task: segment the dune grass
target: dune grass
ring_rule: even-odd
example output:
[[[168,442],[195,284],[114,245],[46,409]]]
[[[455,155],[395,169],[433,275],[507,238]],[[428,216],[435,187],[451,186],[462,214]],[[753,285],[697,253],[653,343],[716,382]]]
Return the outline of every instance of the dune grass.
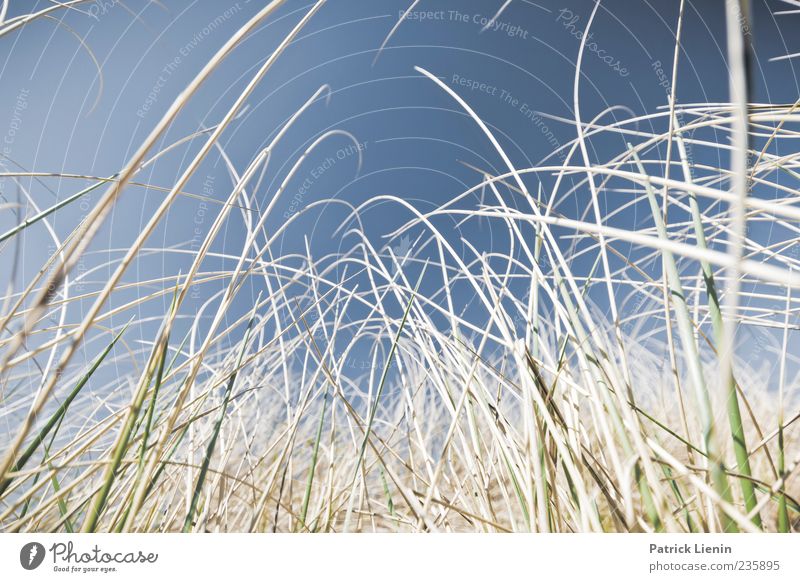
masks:
[[[329,91],[326,85],[308,97],[269,144],[241,173],[228,161],[232,186],[186,271],[127,284],[123,277],[147,247],[149,237],[181,196],[212,148],[223,153],[221,136],[292,40],[326,2],[314,4],[261,66],[218,124],[156,151],[158,140],[200,87],[240,43],[283,3],[274,0],[231,37],[180,95],[124,167],[110,178],[54,173],[75,186],[75,193],[49,208],[33,208],[0,238],[4,262],[21,235],[45,227],[60,210],[101,186],[106,191],[33,279],[6,291],[0,312],[3,435],[0,468],[0,527],[4,531],[476,531],[485,532],[796,531],[800,526],[798,361],[793,350],[800,255],[797,104],[749,104],[745,40],[735,38],[746,15],[738,2],[727,2],[732,103],[678,105],[674,83],[666,107],[646,115],[612,120],[607,111],[588,121],[580,117],[580,56],[575,74],[573,126],[576,136],[534,167],[517,167],[470,103],[426,68],[416,67],[442,100],[461,109],[493,147],[504,168],[500,175],[475,166],[475,184],[434,209],[423,210],[397,196],[377,195],[359,207],[337,200],[315,201],[272,229],[270,220],[307,156],[342,129],[322,134],[277,182],[279,189],[265,193],[260,182],[278,142]],[[72,272],[125,189],[138,187],[137,174],[165,152],[198,141],[203,144],[170,187],[150,185],[164,197],[130,247],[104,265],[113,273],[100,289],[76,293]],[[301,219],[331,205],[346,206],[351,216],[340,229],[341,250],[320,255],[277,252],[282,236],[297,236]],[[359,221],[368,208],[388,203],[409,220],[377,241],[367,236]],[[500,233],[490,251],[441,227],[443,217],[458,225],[484,220]],[[747,364],[736,330],[759,329],[775,340],[759,356],[774,372]],[[587,143],[611,135],[628,144],[602,161],[591,160]],[[80,6],[76,0],[0,23],[0,37],[58,9]],[[228,225],[244,230],[242,247],[221,250],[214,244]],[[185,301],[193,288],[209,288],[223,289],[207,295],[199,312]],[[142,305],[158,306],[171,296],[170,307],[154,322],[140,316]],[[563,213],[565,199],[581,195],[586,212],[577,217]],[[775,224],[778,239],[764,243],[749,224]],[[711,165],[690,158],[689,150],[711,152],[728,164]],[[79,348],[96,354],[87,368],[74,361]],[[208,259],[223,257],[232,269],[209,270]],[[82,304],[80,322],[67,323],[66,310]],[[20,187],[29,172],[3,172]],[[621,202],[609,210],[598,203],[607,194]],[[133,330],[150,339],[143,345],[127,341]],[[672,75],[677,76],[680,36],[678,31]],[[251,284],[264,293],[247,302]],[[164,256],[182,249],[156,248]]]

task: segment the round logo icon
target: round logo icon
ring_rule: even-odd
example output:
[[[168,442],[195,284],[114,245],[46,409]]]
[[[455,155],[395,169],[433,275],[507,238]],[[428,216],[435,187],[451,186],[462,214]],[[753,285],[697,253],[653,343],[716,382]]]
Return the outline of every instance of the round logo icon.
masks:
[[[45,557],[45,549],[43,545],[37,542],[30,542],[23,546],[20,552],[20,562],[23,568],[27,570],[33,570],[39,567],[42,563]]]

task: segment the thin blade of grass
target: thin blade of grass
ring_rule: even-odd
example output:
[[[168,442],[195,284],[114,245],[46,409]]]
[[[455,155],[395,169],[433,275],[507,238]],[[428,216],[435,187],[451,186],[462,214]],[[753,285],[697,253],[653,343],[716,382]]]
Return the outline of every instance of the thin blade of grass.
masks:
[[[194,489],[189,509],[184,520],[183,531],[189,532],[193,524],[194,515],[210,463],[227,409],[231,394],[245,354],[256,315],[255,308],[259,305],[260,295],[249,320],[237,359],[234,370],[230,376],[226,389],[222,405],[212,431]]]

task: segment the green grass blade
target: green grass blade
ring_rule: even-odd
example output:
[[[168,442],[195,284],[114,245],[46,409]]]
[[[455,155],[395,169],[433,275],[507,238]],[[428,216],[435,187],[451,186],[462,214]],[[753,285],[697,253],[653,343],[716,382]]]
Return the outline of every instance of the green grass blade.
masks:
[[[117,177],[117,173],[105,180],[98,182],[88,187],[44,210],[32,217],[23,221],[18,225],[8,230],[0,236],[0,244],[53,213],[75,201]]]
[[[416,295],[422,282],[423,277],[426,269],[427,264],[423,268],[413,292],[407,304],[399,326],[393,341],[385,364],[383,369],[375,397],[375,401],[370,411],[366,427],[364,437],[361,444],[352,479],[350,499],[345,518],[343,531],[347,532],[353,507],[355,485],[363,460],[371,432],[372,426],[380,400],[396,350],[399,341],[413,304]]]
[[[716,431],[710,396],[706,385],[689,312],[678,269],[673,254],[665,249],[661,252],[673,302],[681,342],[686,353],[686,361],[695,391],[695,396],[703,427],[704,441],[708,458],[713,485],[716,492],[726,502],[731,503],[732,499],[723,460],[716,441]],[[648,181],[644,184],[659,238],[668,241],[668,235],[652,184]],[[736,524],[722,511],[719,516],[725,531],[738,531]],[[648,176],[633,147],[629,145],[629,149],[642,176]]]
[[[211,438],[208,443],[200,471],[197,478],[190,505],[183,524],[183,532],[191,531],[192,524],[200,495],[221,428],[234,385],[250,338],[250,334],[255,320],[255,309],[260,301],[257,300],[246,329],[234,370],[229,379],[226,389],[223,402],[214,426]]]
[[[21,470],[44,440],[56,424],[61,422],[69,407],[98,368],[117,342],[125,332],[130,323],[129,321],[113,339],[93,363],[89,370],[81,378],[67,397],[48,420],[31,443],[20,456],[11,470],[15,472]],[[0,485],[0,498],[12,482],[13,478],[6,478]]]

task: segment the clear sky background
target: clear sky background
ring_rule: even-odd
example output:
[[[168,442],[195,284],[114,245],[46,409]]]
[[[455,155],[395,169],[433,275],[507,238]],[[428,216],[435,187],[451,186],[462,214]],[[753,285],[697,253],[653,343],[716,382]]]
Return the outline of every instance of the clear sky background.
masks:
[[[491,127],[516,165],[523,167],[562,161],[557,156],[541,161],[575,136],[572,98],[579,44],[595,2],[587,0],[514,0],[488,31],[481,29],[500,7],[502,0],[422,0],[376,60],[378,48],[410,2],[406,0],[331,0],[304,30],[249,99],[247,110],[223,135],[224,151],[240,173],[294,112],[322,85],[330,85],[330,99],[315,103],[285,137],[273,156],[256,200],[261,207],[268,203],[293,163],[317,137],[332,128],[350,133],[356,143],[342,135],[330,138],[309,157],[281,197],[267,227],[273,230],[315,201],[333,197],[357,206],[377,195],[392,194],[429,210],[474,185],[481,177],[471,166],[500,174],[504,166],[480,130],[442,90],[414,70],[414,65],[427,69],[460,94]],[[142,0],[96,0],[0,38],[0,134],[3,168],[108,176],[123,166],[180,92],[223,43],[264,4],[255,0],[164,0],[163,6]],[[581,118],[587,121],[610,107],[606,118],[624,119],[654,111],[666,104],[679,2],[607,0],[598,9],[584,56],[580,82]],[[291,0],[227,59],[164,136],[162,146],[219,121],[261,64],[311,4],[304,0]],[[723,0],[694,0],[687,3],[677,86],[681,103],[727,101]],[[756,51],[754,101],[793,102],[799,97],[795,60],[770,61],[771,57],[800,52],[800,15],[773,16],[774,11],[792,8],[784,2],[755,0],[752,39]],[[156,251],[144,254],[125,277],[138,281],[188,269],[191,251],[210,226],[220,206],[185,197],[174,206],[146,246]],[[155,189],[128,187],[79,269],[87,291],[102,285],[110,269],[107,263],[127,248],[164,195]],[[332,205],[303,214],[275,253],[304,252],[305,239],[317,256],[351,247],[355,241],[336,232],[348,215],[343,205]],[[52,236],[39,225],[20,237],[17,291],[27,283],[52,250]],[[221,200],[229,195],[232,179],[218,151],[212,153],[185,190]],[[167,154],[136,179],[168,188],[200,147],[197,141]],[[395,204],[374,204],[361,214],[367,235],[380,248],[383,235],[410,217]],[[41,209],[85,187],[85,180],[27,179],[20,182]],[[479,221],[451,228],[483,251],[504,244],[503,232]],[[100,196],[100,190],[57,214],[52,226],[62,240]],[[234,213],[214,249],[239,255],[243,241],[242,215]],[[624,137],[591,141],[590,156],[602,163],[625,149]],[[580,218],[589,194],[580,190],[560,201],[559,211]],[[0,283],[7,284],[15,249],[10,244],[0,250]],[[635,209],[615,217],[616,225],[635,227],[644,217]],[[8,17],[45,6],[47,2],[12,2]],[[14,202],[18,195],[14,182],[0,178],[3,201]],[[13,211],[0,212],[0,228],[4,231],[19,220]],[[170,298],[141,308],[163,313]],[[203,287],[193,306],[222,286]],[[621,202],[610,194],[602,200],[608,209]],[[719,153],[698,151],[698,162]],[[478,194],[465,204],[480,204]],[[135,332],[148,337],[144,325]],[[69,318],[81,318],[75,308]]]

